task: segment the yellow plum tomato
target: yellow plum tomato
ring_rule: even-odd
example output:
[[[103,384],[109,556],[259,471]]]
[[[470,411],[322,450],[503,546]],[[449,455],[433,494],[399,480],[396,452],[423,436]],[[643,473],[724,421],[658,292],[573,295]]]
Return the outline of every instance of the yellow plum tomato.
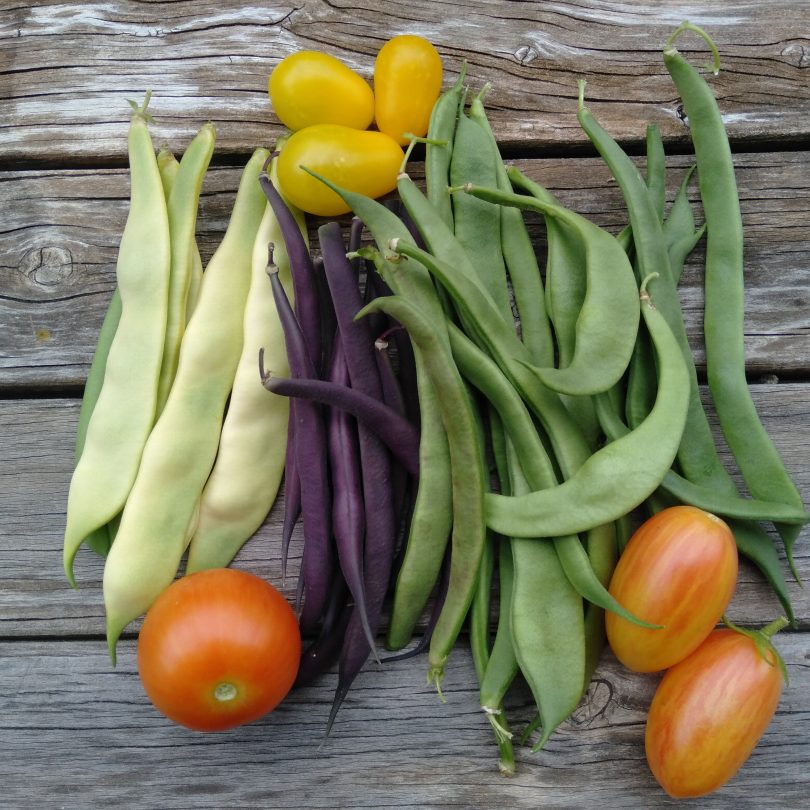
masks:
[[[430,116],[441,89],[442,81],[442,64],[440,56],[434,46],[424,38],[413,35],[400,35],[388,40],[380,50],[375,61],[374,76],[375,118],[377,129],[386,133],[403,145],[409,143],[402,133],[409,133],[421,137],[427,133]]]
[[[297,674],[301,651],[301,639],[296,617],[283,595],[268,582],[248,572],[222,568],[197,572],[175,580],[157,599],[146,614],[138,639],[138,667],[144,689],[156,708],[173,721],[197,731],[219,731],[256,720],[275,708],[288,693]]]
[[[310,214],[327,217],[335,216],[348,212],[349,208],[341,197],[320,180],[308,173],[305,169],[311,170],[343,188],[375,199],[394,189],[404,154],[400,146],[389,136],[377,131],[361,131],[342,126],[323,124],[308,127],[292,134],[286,142],[278,158],[277,169],[281,191],[293,205]]]
[[[268,82],[268,91],[274,111],[283,124],[294,131],[316,124],[330,123],[363,130],[371,124],[374,114],[374,96],[371,88],[364,78],[333,56],[316,51],[300,51],[284,58],[271,73]]]
[[[738,569],[738,556],[733,534],[726,523],[712,514],[691,506],[675,506],[661,511],[643,523],[631,538],[617,564],[608,590],[628,611],[650,623],[664,626],[659,629],[642,628],[608,611],[605,618],[608,641],[616,657],[629,669],[639,672],[652,672],[666,669],[689,655],[708,635],[720,619],[735,591]]]
[[[721,629],[713,631],[694,652],[666,672],[653,697],[646,726],[645,745],[648,764],[659,783],[669,795],[678,798],[701,796],[716,790],[734,776],[750,755],[768,726],[777,708],[782,689],[783,665],[769,639],[769,635],[788,621],[780,620],[758,632]]]

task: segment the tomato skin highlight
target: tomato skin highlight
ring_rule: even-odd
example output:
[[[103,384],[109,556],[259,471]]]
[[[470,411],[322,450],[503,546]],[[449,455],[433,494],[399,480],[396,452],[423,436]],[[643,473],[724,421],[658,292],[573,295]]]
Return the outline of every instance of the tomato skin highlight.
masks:
[[[644,629],[607,611],[605,619],[608,640],[616,657],[629,669],[639,672],[653,672],[668,668],[683,659],[699,646],[717,624],[735,592],[738,569],[738,555],[733,535],[726,523],[713,515],[691,506],[677,506],[663,510],[645,522],[631,538],[614,571],[609,588],[610,593],[629,611],[650,623],[663,625],[662,629]]]
[[[283,124],[293,131],[317,124],[336,124],[362,130],[369,126],[374,117],[374,94],[369,84],[357,73],[333,56],[315,51],[299,51],[281,60],[268,78],[268,91],[272,105],[277,116]]]
[[[720,629],[714,631],[691,655],[667,671],[652,700],[646,725],[645,744],[648,763],[657,780],[670,796],[680,798],[700,796],[714,791],[734,776],[748,758],[768,726],[777,708],[782,690],[782,676],[772,651],[766,649],[764,658],[752,639],[734,630]]]
[[[441,91],[442,77],[442,61],[434,46],[424,38],[412,35],[395,36],[384,44],[376,57],[374,72],[375,121],[379,130],[388,134],[403,146],[409,141],[401,135],[407,132],[420,137],[427,133],[431,111]]]
[[[281,190],[293,205],[310,214],[327,217],[348,213],[349,207],[342,198],[318,179],[307,173],[302,167],[312,170],[345,189],[376,198],[394,190],[404,155],[402,149],[393,139],[381,132],[356,130],[340,126],[323,124],[305,128],[290,136],[278,158],[277,169]]]
[[[234,569],[211,569],[187,575],[177,580],[159,596],[146,615],[138,638],[138,667],[144,689],[156,708],[173,721],[196,731],[219,731],[257,720],[277,706],[292,687],[300,663],[301,639],[296,617],[283,595],[263,579],[247,572]]]

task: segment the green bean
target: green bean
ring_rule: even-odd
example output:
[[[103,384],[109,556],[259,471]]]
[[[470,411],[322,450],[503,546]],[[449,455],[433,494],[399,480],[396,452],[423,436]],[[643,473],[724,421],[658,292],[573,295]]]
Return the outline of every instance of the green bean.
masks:
[[[554,350],[549,321],[545,308],[542,304],[545,294],[535,251],[521,212],[517,209],[502,207],[500,211],[500,238],[503,257],[509,277],[519,319],[521,340],[527,347],[530,359],[535,365],[550,366],[554,361]],[[511,191],[512,189],[494,134],[491,129],[483,104],[483,93],[479,93],[470,104],[470,118],[481,126],[485,133],[495,163],[497,187],[503,191]]]
[[[556,473],[535,429],[528,411],[517,393],[492,360],[476,347],[458,328],[451,324],[449,330],[453,355],[460,371],[482,393],[495,409],[509,439],[509,444],[527,482],[534,491],[557,486]],[[601,607],[612,610],[632,622],[647,625],[629,614],[609,593],[606,587],[612,568],[612,561],[607,569],[600,558],[601,581],[591,566],[589,558],[578,538],[570,535],[555,537],[553,541],[562,566],[572,585],[583,598]]]
[[[695,167],[691,166],[682,180],[668,215],[663,224],[663,234],[666,241],[674,281],[677,285],[680,280],[686,259],[703,236],[706,230],[705,222],[700,228],[695,228],[694,215],[687,196],[687,187]]]
[[[128,140],[131,186],[131,203],[119,250],[116,276],[122,302],[121,317],[109,350],[103,385],[88,425],[83,451],[72,477],[68,499],[64,547],[64,565],[67,578],[74,587],[73,560],[82,541],[93,531],[106,524],[121,511],[134,481],[143,447],[154,421],[166,312],[170,262],[168,217],[154,150],[147,126],[147,102],[133,114]]]
[[[439,688],[446,663],[468,611],[474,590],[486,535],[483,519],[483,496],[487,483],[482,462],[483,456],[472,402],[440,332],[414,304],[400,295],[374,299],[360,312],[384,311],[404,325],[420,352],[437,393],[438,402],[450,449],[452,480],[453,526],[450,576],[447,595],[430,643],[428,680]]]
[[[646,132],[646,152],[647,156],[646,177],[646,183],[654,209],[658,217],[659,221],[663,221],[666,198],[666,171],[664,147],[660,131],[657,125],[648,125]]]
[[[254,153],[243,172],[231,218],[222,241],[208,265],[200,300],[183,338],[176,378],[162,413],[147,439],[138,473],[126,503],[119,530],[105,566],[103,581],[108,643],[114,661],[117,638],[128,623],[144,612],[175,577],[205,482],[214,463],[226,401],[231,389],[242,346],[242,320],[250,279],[252,248],[266,204],[258,179],[269,152],[261,148]]]
[[[545,215],[547,246],[545,300],[547,306],[535,308],[547,310],[555,334],[559,365],[563,367],[569,366],[573,358],[576,344],[576,327],[586,292],[585,260],[583,244],[572,229],[550,215]],[[561,398],[566,407],[579,425],[590,447],[595,447],[599,438],[599,429],[590,396],[570,396],[562,394]],[[559,204],[558,200],[541,185],[524,177],[520,177],[523,188],[542,201]],[[520,215],[520,210],[505,206],[504,211],[514,211]],[[507,191],[512,190],[512,185],[507,175]],[[542,365],[552,365],[547,359]]]
[[[746,380],[744,341],[743,229],[731,150],[718,104],[708,84],[674,47],[675,40],[685,29],[697,33],[710,45],[715,55],[715,72],[719,67],[716,48],[706,32],[685,21],[668,39],[664,52],[664,63],[681,96],[688,119],[697,162],[700,192],[707,229],[704,293],[704,336],[708,383],[721,429],[751,493],[755,497],[787,503],[802,508],[802,498],[760,420]],[[777,524],[791,566],[798,579],[793,559],[793,546],[800,530],[797,526]]]
[[[267,204],[253,244],[251,277],[244,311],[242,348],[221,433],[215,462],[201,496],[199,520],[190,542],[186,573],[228,565],[239,549],[262,524],[276,498],[284,470],[290,399],[265,390],[257,375],[257,357],[260,349],[264,350],[264,360],[275,375],[284,376],[289,370],[283,330],[278,317],[271,287],[267,277],[268,243],[273,244],[273,259],[290,301],[293,294],[289,259],[279,225],[272,208]],[[303,233],[306,227],[303,215],[291,208]],[[275,158],[270,165],[270,175],[275,183]]]
[[[457,83],[449,90],[442,94],[435,104],[431,113],[426,142],[425,173],[426,193],[445,224],[452,229],[453,225],[453,213],[452,204],[448,189],[452,147],[467,65],[463,61]]]
[[[168,205],[172,259],[166,328],[161,372],[158,393],[158,414],[162,411],[175,376],[181,343],[186,323],[186,306],[192,272],[194,237],[200,190],[214,149],[216,134],[213,124],[208,123],[202,126],[182,157],[178,171],[173,183]]]
[[[531,690],[541,718],[543,729],[541,737],[532,750],[539,750],[561,722],[573,712],[582,696],[585,670],[584,617],[582,599],[571,585],[562,568],[554,545],[535,539],[514,538],[511,542],[514,567],[511,612],[511,627],[515,653],[521,670]],[[520,472],[519,465],[512,465],[512,490],[519,499],[528,487]]]
[[[679,501],[724,516],[759,521],[769,521],[800,525],[810,522],[810,515],[802,508],[781,503],[726,495],[693,483],[672,470],[666,473],[661,483],[661,488]],[[602,394],[595,397],[600,423],[609,440],[614,441],[628,434],[631,430],[618,418]]]
[[[570,535],[615,520],[637,506],[657,488],[674,459],[684,426],[688,404],[687,370],[676,340],[660,312],[653,306],[643,283],[641,294],[641,309],[655,346],[660,374],[659,390],[655,405],[649,416],[638,428],[594,453],[572,477],[555,487],[536,491],[520,497],[489,494],[485,498],[487,524],[496,531],[509,536],[525,537]]]
[[[510,306],[505,264],[501,247],[501,223],[500,208],[471,197],[457,196],[453,199],[454,222],[453,234],[468,255],[470,262],[495,303],[501,315],[510,325],[514,325],[514,317]],[[489,139],[485,129],[461,110],[457,121],[450,168],[450,183],[452,187],[467,182],[473,182],[479,185],[493,186],[497,183],[496,166]],[[442,258],[449,259],[438,252],[435,239],[426,234],[425,238],[430,250]]]
[[[187,324],[198,299],[203,273],[202,261],[195,238],[192,237],[192,261],[186,305],[185,319]],[[159,151],[157,160],[165,196],[168,204],[180,164],[170,150],[164,147]]]
[[[77,424],[74,456],[77,464],[83,452],[88,425],[103,385],[106,364],[114,336],[121,316],[122,306],[119,288],[116,287],[112,296],[99,333],[93,358],[85,385]],[[84,540],[86,546],[101,556],[106,556],[113,538],[108,524],[91,531]]]
[[[570,364],[564,368],[548,368],[532,367],[533,373],[546,385],[554,390],[573,395],[585,395],[605,390],[615,384],[625,371],[635,342],[639,320],[636,282],[627,256],[611,235],[588,220],[563,207],[536,198],[465,185],[463,191],[491,202],[529,209],[552,216],[574,230],[582,241],[586,260],[587,289],[577,323],[576,347]],[[519,186],[523,175],[513,166],[508,173],[511,181]]]

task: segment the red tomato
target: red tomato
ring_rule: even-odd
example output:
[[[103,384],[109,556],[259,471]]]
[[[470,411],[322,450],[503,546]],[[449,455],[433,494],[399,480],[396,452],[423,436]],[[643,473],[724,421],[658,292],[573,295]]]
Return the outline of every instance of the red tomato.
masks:
[[[138,639],[138,667],[145,691],[157,708],[172,720],[197,731],[218,731],[256,720],[270,711],[286,696],[294,681],[300,660],[301,642],[296,617],[284,597],[269,583],[248,572],[222,568],[193,573],[176,580],[155,601],[145,617]]]
[[[618,562],[609,587],[610,593],[632,614],[653,624],[663,625],[663,629],[644,629],[610,612],[605,615],[608,640],[615,655],[629,669],[640,672],[651,672],[665,669],[683,659],[703,641],[717,624],[734,593],[738,570],[738,557],[734,538],[726,523],[713,515],[691,506],[677,506],[663,510],[645,522],[633,535]]]
[[[668,794],[676,798],[695,797],[714,791],[734,775],[750,755],[775,713],[782,690],[782,676],[773,648],[758,649],[753,639],[735,630],[721,629],[715,631],[688,657],[667,671],[655,694],[650,707],[645,738],[647,760],[655,777]]]

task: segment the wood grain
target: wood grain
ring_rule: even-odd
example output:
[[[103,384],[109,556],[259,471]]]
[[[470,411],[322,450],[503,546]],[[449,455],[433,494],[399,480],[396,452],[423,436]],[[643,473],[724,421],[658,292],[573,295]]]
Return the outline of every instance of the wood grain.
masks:
[[[47,399],[39,400],[0,400],[0,489],[4,519],[0,524],[0,638],[103,636],[104,626],[101,588],[102,560],[90,552],[82,549],[74,565],[80,591],[71,590],[63,575],[61,554],[67,492],[73,467],[72,454],[78,407],[77,400]],[[764,423],[803,493],[810,491],[810,472],[805,461],[810,453],[810,422],[807,418],[810,384],[754,385],[753,394]],[[281,587],[280,536],[283,502],[280,498],[262,529],[242,548],[233,565],[257,573]],[[736,621],[748,624],[768,621],[780,613],[780,606],[757,571],[744,562],[737,592],[729,614]],[[810,593],[791,581],[790,589],[800,627],[810,630]],[[802,579],[810,582],[810,529],[806,526],[796,545],[796,561]],[[293,540],[288,579],[282,590],[293,599],[301,548],[300,524]]]
[[[658,677],[630,674],[607,654],[584,701],[538,754],[518,746],[516,776],[500,777],[492,733],[479,707],[474,670],[467,648],[458,648],[451,659],[444,684],[445,704],[425,682],[422,659],[367,668],[358,678],[340,712],[330,738],[322,746],[323,730],[337,679],[332,671],[313,686],[293,692],[277,710],[258,722],[225,733],[200,735],[170,723],[151,706],[137,678],[134,641],[122,642],[117,669],[111,667],[101,643],[70,641],[0,643],[0,708],[0,767],[6,804],[15,808],[160,807],[164,810],[184,808],[530,808],[661,808],[677,806],[657,785],[646,766],[643,742],[644,722]],[[805,763],[810,757],[810,741],[802,729],[810,706],[809,636],[783,631],[775,640],[786,661],[791,683],[769,728],[743,769],[724,787],[695,805],[710,810],[793,808],[803,806],[810,780]],[[511,724],[519,731],[533,714],[529,691],[518,681],[506,704]]]
[[[684,144],[687,133],[676,92],[663,66],[661,51],[666,38],[685,17],[702,26],[714,37],[722,55],[723,71],[710,81],[718,97],[732,138],[740,145],[804,142],[810,129],[810,88],[805,71],[810,63],[810,5],[788,1],[721,0],[705,5],[657,0],[641,5],[615,0],[571,0],[559,3],[444,0],[440,2],[305,0],[247,5],[237,1],[183,0],[169,3],[65,2],[42,0],[33,4],[5,4],[0,11],[0,72],[3,76],[4,125],[0,131],[0,154],[4,161],[73,162],[121,162],[129,111],[126,99],[140,99],[148,88],[156,91],[153,107],[170,146],[179,150],[202,120],[218,124],[220,154],[245,154],[282,132],[266,93],[267,76],[283,57],[303,48],[331,52],[371,81],[375,53],[390,36],[401,33],[421,34],[434,42],[445,63],[445,86],[455,80],[463,60],[468,62],[468,81],[476,90],[489,81],[493,88],[488,97],[498,139],[509,148],[567,150],[585,143],[576,120],[576,79],[587,78],[590,104],[607,128],[624,141],[641,144],[647,122],[659,123],[667,140]],[[692,35],[678,41],[682,51],[700,65],[707,60],[705,45]]]
[[[129,179],[125,169],[12,171],[0,173],[0,207],[5,213],[0,235],[0,374],[0,391],[32,386],[42,389],[83,385],[103,316],[113,289],[117,249],[128,208]],[[735,156],[745,230],[746,270],[745,346],[749,372],[753,379],[766,374],[806,378],[810,372],[810,177],[805,170],[810,160],[809,152],[773,153]],[[548,186],[565,204],[616,233],[628,220],[622,198],[601,159],[515,160],[524,172]],[[213,168],[206,174],[198,221],[198,239],[204,259],[210,256],[224,233],[238,182],[239,169]],[[688,332],[698,363],[702,368],[702,279],[703,243],[691,257],[680,288]],[[686,156],[672,156],[669,161],[668,184],[672,197],[690,161]],[[544,251],[541,220],[528,216],[541,261]],[[699,221],[701,217],[696,188],[691,200]]]

